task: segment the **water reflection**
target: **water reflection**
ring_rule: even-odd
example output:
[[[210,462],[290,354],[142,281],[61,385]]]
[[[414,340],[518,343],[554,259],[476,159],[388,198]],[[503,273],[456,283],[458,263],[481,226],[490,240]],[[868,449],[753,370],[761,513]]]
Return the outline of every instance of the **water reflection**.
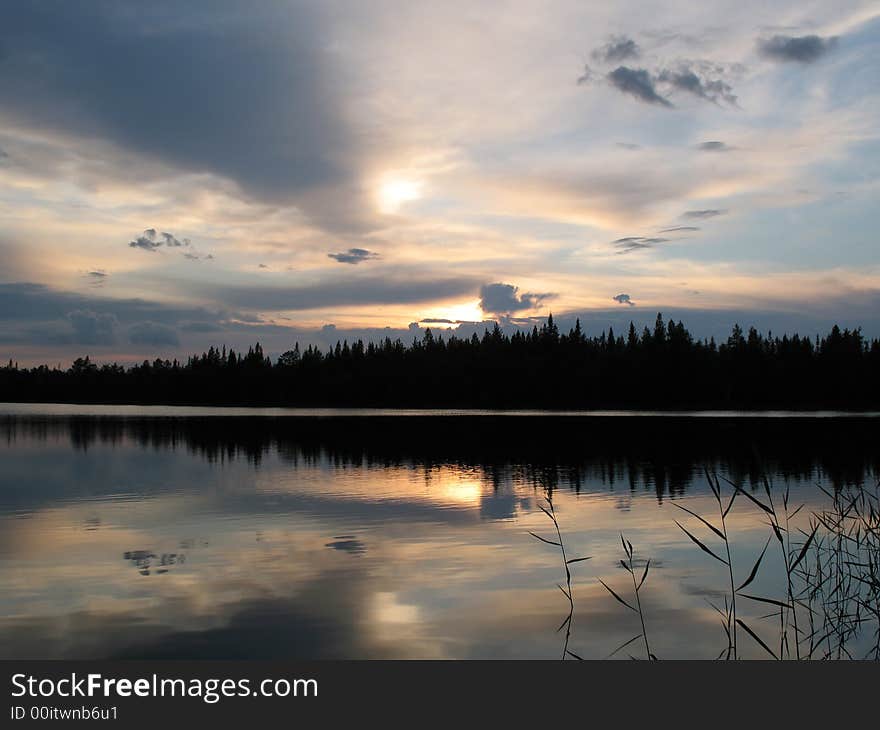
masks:
[[[712,508],[703,469],[715,470],[745,484],[758,484],[763,470],[792,487],[799,500],[818,507],[824,497],[812,484],[862,484],[878,478],[877,420],[702,421],[697,427],[684,419],[633,419],[624,424],[596,419],[405,419],[142,418],[15,418],[0,420],[0,650],[4,657],[376,657],[558,657],[560,608],[558,556],[535,545],[527,531],[544,531],[546,518],[536,507],[550,489],[568,546],[593,560],[573,567],[574,617],[570,647],[580,656],[603,657],[632,635],[632,617],[622,613],[596,579],[619,580],[619,531],[635,544],[640,558],[650,558],[652,574],[643,597],[655,654],[662,657],[715,657],[725,640],[706,598],[723,594],[724,576],[679,533],[669,500],[680,500],[695,512]],[[766,540],[766,528],[754,511],[743,509],[730,515],[737,561],[749,565]],[[757,590],[768,589],[780,567],[769,561]]]

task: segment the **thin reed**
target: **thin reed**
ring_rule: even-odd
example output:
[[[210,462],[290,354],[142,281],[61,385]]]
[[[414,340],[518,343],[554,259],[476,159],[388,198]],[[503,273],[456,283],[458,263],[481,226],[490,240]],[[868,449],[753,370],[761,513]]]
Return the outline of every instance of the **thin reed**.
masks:
[[[719,659],[741,659],[744,654],[743,641],[755,643],[767,657],[778,660],[841,659],[880,659],[880,486],[848,485],[832,491],[819,487],[829,500],[827,506],[796,521],[805,505],[792,506],[790,487],[777,488],[765,477],[755,492],[733,481],[707,472],[706,477],[717,507],[717,516],[705,516],[679,503],[674,505],[688,516],[676,524],[697,548],[724,566],[727,589],[722,601],[708,602],[720,617],[727,644],[718,655]],[[647,560],[642,571],[632,544],[620,534],[624,555],[619,564],[630,574],[632,588],[614,590],[605,580],[598,580],[617,602],[638,616],[640,632],[614,650],[608,659],[641,639],[645,658],[654,659],[646,628],[647,620],[641,594],[652,562]],[[757,511],[769,530],[767,540],[746,571],[734,564],[734,548],[727,522],[739,497],[744,506]],[[541,507],[554,524],[557,540],[533,536],[560,549],[567,583],[559,586],[569,603],[569,613],[559,630],[566,629],[563,656],[579,657],[568,649],[575,613],[569,564],[588,558],[567,559],[552,496],[548,491],[548,508]],[[776,550],[783,569],[782,580],[775,591],[753,591],[767,554]],[[748,606],[767,606],[768,613],[746,620]]]

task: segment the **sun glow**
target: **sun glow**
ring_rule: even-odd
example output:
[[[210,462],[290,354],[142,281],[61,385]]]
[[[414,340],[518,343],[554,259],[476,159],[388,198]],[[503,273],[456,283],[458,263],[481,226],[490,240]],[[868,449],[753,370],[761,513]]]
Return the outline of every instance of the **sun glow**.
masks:
[[[398,212],[405,203],[419,199],[422,194],[422,183],[409,179],[388,177],[381,182],[378,192],[379,207],[382,213],[391,214]]]
[[[461,304],[434,308],[424,313],[421,323],[423,327],[446,328],[451,328],[462,322],[481,322],[486,318],[480,306],[480,299]]]

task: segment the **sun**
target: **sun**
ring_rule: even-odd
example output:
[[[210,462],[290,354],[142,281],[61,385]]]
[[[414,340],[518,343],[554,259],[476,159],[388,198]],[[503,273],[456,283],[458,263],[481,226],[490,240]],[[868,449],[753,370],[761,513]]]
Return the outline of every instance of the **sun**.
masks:
[[[380,184],[378,192],[379,209],[382,213],[391,214],[398,212],[402,206],[406,203],[420,198],[422,193],[422,183],[411,179],[390,177],[383,180]]]

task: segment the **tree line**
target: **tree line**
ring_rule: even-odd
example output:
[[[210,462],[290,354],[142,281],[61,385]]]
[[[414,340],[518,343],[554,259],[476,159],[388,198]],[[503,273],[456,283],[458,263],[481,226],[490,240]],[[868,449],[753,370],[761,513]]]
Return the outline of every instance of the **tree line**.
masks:
[[[821,408],[874,409],[880,406],[880,340],[864,338],[860,330],[833,328],[825,337],[777,336],[735,326],[726,341],[693,338],[682,322],[666,321],[658,314],[654,328],[638,331],[632,323],[624,335],[610,329],[589,337],[578,322],[567,332],[561,332],[551,315],[542,326],[506,335],[498,325],[468,339],[434,333],[430,329],[407,345],[401,340],[340,342],[328,349],[295,346],[272,361],[257,343],[244,354],[222,346],[190,357],[185,361],[157,359],[126,367],[117,363],[98,365],[88,357],[77,358],[69,369],[43,367],[23,368],[11,361],[0,369],[0,400],[38,402],[369,407],[545,408],[562,409],[605,408]]]

